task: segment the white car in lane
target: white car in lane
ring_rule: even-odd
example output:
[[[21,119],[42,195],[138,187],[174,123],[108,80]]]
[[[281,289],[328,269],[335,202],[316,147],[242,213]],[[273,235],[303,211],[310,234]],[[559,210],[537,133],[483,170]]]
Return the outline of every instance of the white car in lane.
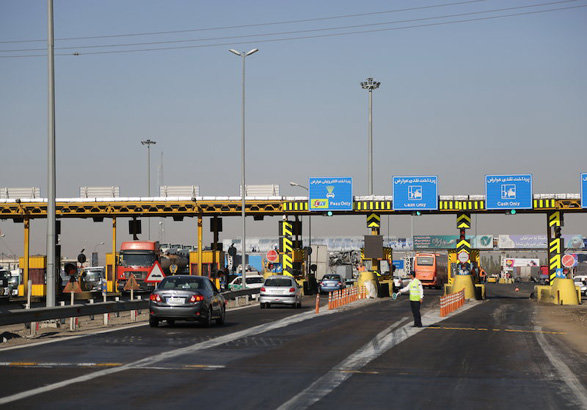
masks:
[[[263,286],[264,278],[263,276],[259,275],[246,274],[246,284],[247,288],[260,288]],[[230,282],[228,286],[229,290],[233,291],[242,289],[242,277],[237,277]]]
[[[269,307],[276,304],[289,305],[295,308],[302,308],[302,288],[297,283],[293,277],[281,275],[275,275],[266,278],[260,290],[259,300],[261,309]]]

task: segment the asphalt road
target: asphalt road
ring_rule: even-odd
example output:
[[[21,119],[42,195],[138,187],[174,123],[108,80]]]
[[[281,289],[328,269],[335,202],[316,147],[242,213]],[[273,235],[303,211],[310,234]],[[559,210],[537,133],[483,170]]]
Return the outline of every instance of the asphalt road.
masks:
[[[534,303],[527,299],[527,288],[514,293],[513,288],[495,287],[488,301],[468,304],[457,313],[444,320],[438,317],[438,291],[427,291],[423,310],[424,329],[412,328],[407,297],[360,302],[353,307],[329,313],[324,307],[319,315],[313,314],[313,300],[307,297],[303,310],[284,308],[261,310],[257,306],[229,312],[226,324],[208,329],[190,324],[163,325],[157,328],[142,326],[18,349],[0,351],[0,404],[5,408],[113,409],[118,408],[300,408],[512,408],[587,408],[587,360],[559,342],[558,335],[533,325]]]

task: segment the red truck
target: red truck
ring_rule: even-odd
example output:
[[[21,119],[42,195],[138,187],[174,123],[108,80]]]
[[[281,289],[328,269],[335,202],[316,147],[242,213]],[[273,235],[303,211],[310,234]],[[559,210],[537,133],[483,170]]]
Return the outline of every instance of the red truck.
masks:
[[[122,242],[117,267],[117,271],[118,291],[123,291],[125,285],[131,274],[133,274],[141,290],[148,291],[152,291],[155,287],[156,283],[149,283],[145,281],[156,262],[160,262],[161,254],[159,242],[151,241],[131,241],[129,242]]]

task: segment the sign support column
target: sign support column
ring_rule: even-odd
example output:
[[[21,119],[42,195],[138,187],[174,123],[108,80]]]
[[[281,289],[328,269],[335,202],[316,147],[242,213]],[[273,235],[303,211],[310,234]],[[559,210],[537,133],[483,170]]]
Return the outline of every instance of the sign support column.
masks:
[[[24,253],[23,260],[24,258],[23,275],[23,284],[24,294],[21,296],[27,296],[28,289],[29,271],[29,264],[30,242],[30,220],[26,217],[23,222],[24,224]]]
[[[113,292],[117,292],[117,260],[116,256],[117,248],[117,222],[116,217],[112,217],[112,253],[113,257],[112,270],[110,281],[112,285],[111,290]],[[108,290],[108,283],[107,288]]]

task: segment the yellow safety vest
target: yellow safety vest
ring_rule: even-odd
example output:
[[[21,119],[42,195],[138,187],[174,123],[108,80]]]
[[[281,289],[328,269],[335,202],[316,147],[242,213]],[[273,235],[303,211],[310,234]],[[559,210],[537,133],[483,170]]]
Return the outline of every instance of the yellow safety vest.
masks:
[[[421,286],[421,282],[416,278],[415,278],[410,282],[409,287],[409,300],[412,301],[420,301],[421,298],[422,300],[423,295],[422,295],[420,290]]]

